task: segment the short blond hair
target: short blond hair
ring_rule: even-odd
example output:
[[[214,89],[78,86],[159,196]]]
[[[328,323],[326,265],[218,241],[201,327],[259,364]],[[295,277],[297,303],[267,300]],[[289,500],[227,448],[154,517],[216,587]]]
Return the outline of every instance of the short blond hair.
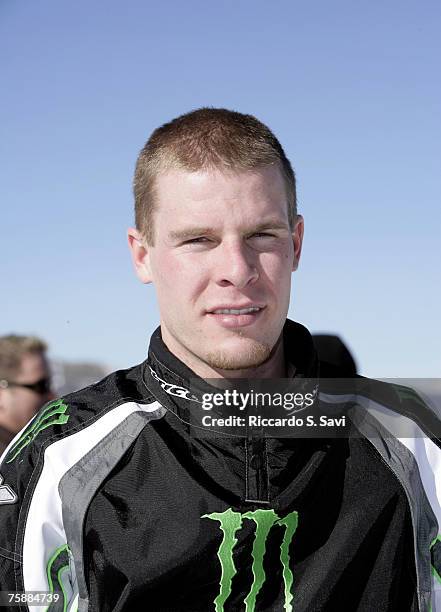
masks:
[[[286,186],[288,205],[288,216],[291,229],[293,229],[297,215],[296,183],[294,171],[281,145],[270,129],[253,116],[221,108],[202,108],[178,117],[156,129],[152,134],[138,156],[133,183],[135,202],[135,224],[149,245],[154,245],[154,233],[153,214],[155,210],[155,182],[158,175],[174,168],[191,172],[200,170],[221,169],[234,172],[252,170],[275,164],[279,167]]]
[[[25,354],[32,353],[43,353],[47,351],[48,347],[46,343],[41,339],[35,336],[28,336],[11,334],[0,337],[0,379],[8,379],[18,374],[21,368],[22,359]]]

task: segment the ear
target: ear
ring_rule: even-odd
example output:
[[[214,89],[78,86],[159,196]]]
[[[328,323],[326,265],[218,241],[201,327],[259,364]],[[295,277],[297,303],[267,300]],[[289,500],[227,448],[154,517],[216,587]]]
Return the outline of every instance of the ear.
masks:
[[[304,231],[304,221],[302,215],[297,215],[297,217],[292,235],[293,242],[294,248],[294,257],[292,271],[297,270],[300,259],[302,247]]]
[[[152,275],[150,261],[150,249],[139,231],[134,228],[129,228],[127,234],[129,248],[136,275],[143,284],[152,283]]]

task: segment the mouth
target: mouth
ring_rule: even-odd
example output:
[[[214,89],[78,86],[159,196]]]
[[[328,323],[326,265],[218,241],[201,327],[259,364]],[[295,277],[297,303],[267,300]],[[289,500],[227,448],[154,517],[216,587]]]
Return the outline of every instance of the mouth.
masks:
[[[245,327],[253,324],[261,317],[262,313],[266,307],[262,306],[253,305],[246,307],[222,307],[206,312],[207,316],[215,322],[225,328],[232,328]]]
[[[248,314],[254,312],[258,312],[262,308],[255,306],[251,307],[245,308],[220,308],[215,310],[210,313],[213,314],[228,314],[237,315]]]

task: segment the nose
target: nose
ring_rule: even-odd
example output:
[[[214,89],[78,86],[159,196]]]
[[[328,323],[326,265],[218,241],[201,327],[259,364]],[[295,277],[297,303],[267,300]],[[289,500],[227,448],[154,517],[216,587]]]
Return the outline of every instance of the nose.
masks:
[[[219,260],[217,266],[217,282],[222,286],[232,285],[241,289],[257,281],[259,277],[258,266],[258,261],[256,261],[256,255],[250,252],[246,244],[234,241],[228,244],[223,245],[223,248],[218,251]]]

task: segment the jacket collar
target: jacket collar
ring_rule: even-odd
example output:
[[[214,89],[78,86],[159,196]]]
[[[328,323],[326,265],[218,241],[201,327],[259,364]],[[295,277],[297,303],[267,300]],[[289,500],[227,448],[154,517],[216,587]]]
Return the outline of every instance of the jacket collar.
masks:
[[[159,326],[152,335],[149,348],[148,359],[144,362],[143,373],[144,382],[156,399],[163,405],[185,420],[192,405],[198,404],[203,393],[212,392],[214,388],[198,376],[171,352],[162,340],[161,330]],[[312,338],[307,329],[300,324],[287,319],[283,329],[283,337],[285,357],[287,364],[287,371],[292,373],[294,378],[318,378],[318,361]]]

